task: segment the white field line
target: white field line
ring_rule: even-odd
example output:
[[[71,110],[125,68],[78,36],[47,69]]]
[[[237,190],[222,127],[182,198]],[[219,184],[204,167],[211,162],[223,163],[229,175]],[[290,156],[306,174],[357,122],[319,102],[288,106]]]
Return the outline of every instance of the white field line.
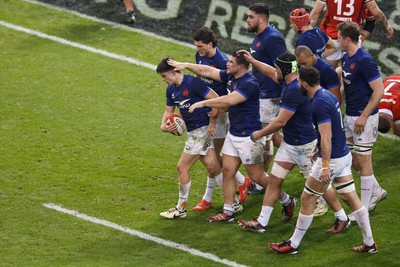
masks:
[[[126,56],[120,55],[103,50],[91,47],[86,45],[71,41],[58,37],[50,35],[37,31],[29,29],[9,23],[4,21],[0,21],[0,25],[18,31],[22,32],[42,38],[57,42],[66,45],[85,50],[94,53],[103,55],[108,57],[127,62],[154,70],[156,69],[156,66],[152,64],[132,58]]]
[[[234,267],[248,267],[245,265],[239,264],[230,260],[222,259],[215,255],[210,253],[206,253],[189,247],[183,244],[176,243],[171,241],[160,238],[132,229],[101,219],[83,214],[76,211],[67,209],[57,205],[51,203],[47,203],[42,206],[67,214],[96,224],[105,226],[128,234],[148,241],[151,241],[164,246],[180,250],[191,254],[197,256],[202,257],[208,260]]]
[[[397,136],[392,134],[384,134],[380,133],[378,134],[386,138],[394,140],[400,141],[400,137]]]
[[[52,9],[60,11],[93,21],[113,26],[113,27],[122,29],[138,33],[161,40],[169,42],[183,46],[195,49],[194,45],[171,38],[165,37],[143,30],[135,28],[109,21],[95,17],[87,15],[74,11],[64,8],[49,4],[41,2],[34,0],[23,0],[21,1],[27,2],[33,4],[39,5]]]

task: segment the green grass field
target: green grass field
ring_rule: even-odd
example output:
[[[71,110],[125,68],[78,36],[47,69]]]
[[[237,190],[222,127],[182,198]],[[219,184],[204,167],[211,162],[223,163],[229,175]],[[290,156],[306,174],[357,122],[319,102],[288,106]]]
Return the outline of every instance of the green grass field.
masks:
[[[379,137],[374,154],[374,165],[376,177],[389,194],[371,215],[371,222],[375,239],[380,249],[377,255],[362,255],[351,252],[349,248],[362,242],[361,233],[355,223],[346,234],[329,235],[324,232],[333,222],[333,212],[321,218],[316,218],[301,245],[298,255],[278,255],[267,249],[267,243],[284,240],[290,237],[295,226],[298,210],[294,220],[282,225],[279,203],[275,209],[267,234],[257,234],[243,231],[237,224],[209,224],[206,217],[219,211],[223,204],[221,190],[217,189],[214,198],[216,208],[202,213],[190,211],[184,220],[164,220],[158,213],[174,206],[177,200],[177,176],[175,166],[183,148],[184,138],[162,133],[158,128],[165,105],[165,85],[153,70],[28,34],[0,25],[0,114],[1,118],[0,173],[0,266],[224,266],[219,263],[149,241],[46,208],[43,203],[51,203],[199,250],[239,264],[253,266],[398,266],[400,261],[399,243],[398,206],[400,191],[398,156],[400,152],[400,142]],[[156,65],[163,57],[172,56],[178,60],[193,61],[195,51],[189,48],[76,16],[72,14],[17,0],[0,0],[0,21],[9,23]],[[192,186],[189,201],[190,208],[200,200],[204,192],[206,173],[199,163],[192,169]],[[263,196],[249,196],[238,219],[249,219],[259,214]],[[304,182],[298,171],[294,170],[283,187],[289,193],[300,198]],[[358,190],[359,176],[355,175]]]

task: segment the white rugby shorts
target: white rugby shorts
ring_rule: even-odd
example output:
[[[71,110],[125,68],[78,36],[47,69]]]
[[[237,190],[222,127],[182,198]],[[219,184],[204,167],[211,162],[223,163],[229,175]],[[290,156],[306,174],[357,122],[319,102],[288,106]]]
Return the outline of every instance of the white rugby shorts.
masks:
[[[272,120],[276,118],[279,112],[280,108],[280,98],[273,98],[269,99],[260,99],[260,121],[264,124],[262,125],[268,124],[272,122]]]
[[[377,138],[377,133],[379,118],[379,113],[372,115],[370,115],[367,119],[366,124],[364,128],[364,132],[360,133],[362,134],[357,134],[354,132],[354,128],[355,122],[358,118],[358,116],[349,116],[345,115],[344,120],[345,131],[346,137],[347,138],[353,137],[353,142],[355,145],[360,144],[368,144],[376,142]]]
[[[336,39],[332,39],[332,40],[336,47],[336,51],[327,57],[325,58],[328,60],[332,61],[341,60],[343,56],[344,52],[342,52],[342,51],[337,40]]]
[[[207,132],[208,126],[204,126],[187,133],[187,138],[183,152],[193,155],[202,155],[202,156],[206,155],[208,151],[210,148],[214,148],[213,143],[213,137],[209,136]]]
[[[264,147],[266,142],[264,137],[259,140],[255,142],[252,141],[249,136],[245,137],[240,137],[234,136],[228,132],[228,133],[221,151],[221,153],[227,155],[240,158],[244,165],[256,164],[262,162],[263,162],[263,155]]]
[[[298,166],[302,173],[309,173],[313,164],[312,165],[311,159],[315,152],[317,141],[316,139],[309,143],[303,145],[295,146],[287,144],[283,139],[279,148],[276,153],[274,160],[276,162],[286,162],[295,164]]]
[[[226,138],[229,128],[229,117],[228,112],[225,112],[217,119],[216,124],[216,134],[214,138]]]
[[[330,177],[331,181],[335,179],[337,177],[343,177],[347,176],[352,175],[351,167],[352,165],[352,156],[350,152],[348,154],[340,158],[330,159],[329,165],[330,171]],[[310,174],[314,179],[320,182],[319,178],[322,166],[322,158],[318,157],[317,161],[316,161],[312,167]]]

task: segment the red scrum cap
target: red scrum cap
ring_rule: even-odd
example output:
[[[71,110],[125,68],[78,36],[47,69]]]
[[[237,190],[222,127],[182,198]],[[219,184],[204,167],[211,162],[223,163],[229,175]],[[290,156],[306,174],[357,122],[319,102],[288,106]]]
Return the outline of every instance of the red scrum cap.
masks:
[[[310,17],[308,12],[306,9],[302,8],[297,8],[290,13],[290,21],[296,25],[297,29],[298,32],[300,33],[303,28],[304,27],[308,25],[310,21]]]

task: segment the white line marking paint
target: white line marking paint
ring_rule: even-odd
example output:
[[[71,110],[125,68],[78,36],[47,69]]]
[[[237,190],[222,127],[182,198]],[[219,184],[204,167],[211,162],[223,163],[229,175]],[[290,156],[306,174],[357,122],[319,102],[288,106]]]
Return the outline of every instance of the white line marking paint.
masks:
[[[142,34],[150,37],[169,42],[176,44],[194,49],[196,48],[194,45],[171,38],[161,36],[154,33],[139,29],[130,27],[128,26],[98,18],[67,9],[53,5],[33,0],[21,0],[28,3],[39,5],[51,9],[61,11],[83,18],[93,21],[113,26],[113,27],[130,31]]]
[[[188,246],[160,238],[135,230],[101,219],[83,214],[76,211],[67,209],[55,204],[49,203],[43,205],[44,207],[61,212],[62,213],[68,214],[73,216],[96,224],[105,226],[128,234],[145,240],[154,242],[161,245],[180,250],[184,251],[193,255],[205,258],[205,259],[224,264],[229,266],[236,267],[248,267],[244,265],[225,259],[222,259],[215,255],[210,253],[206,253],[189,247]]]
[[[386,134],[380,133],[378,134],[386,138],[394,140],[400,141],[400,137],[397,136],[392,134]]]
[[[91,47],[86,45],[71,41],[58,37],[50,35],[37,31],[29,29],[9,23],[4,21],[0,21],[0,25],[18,31],[22,32],[42,38],[57,42],[62,44],[85,50],[91,52],[99,54],[115,59],[123,61],[151,69],[152,70],[156,70],[156,66],[152,64],[132,58],[125,56],[113,53],[103,50]]]

